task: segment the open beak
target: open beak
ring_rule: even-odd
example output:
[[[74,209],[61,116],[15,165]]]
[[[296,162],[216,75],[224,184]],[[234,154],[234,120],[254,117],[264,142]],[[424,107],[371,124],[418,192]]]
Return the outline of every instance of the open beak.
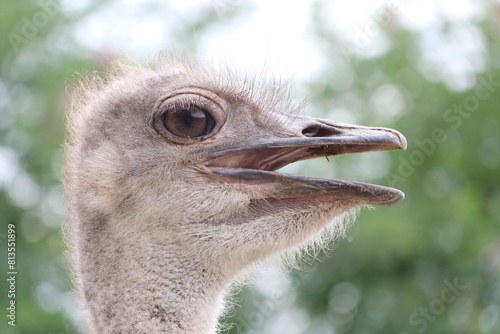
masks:
[[[404,197],[403,193],[396,189],[375,185],[341,180],[305,177],[285,174],[274,172],[278,169],[293,162],[320,157],[396,149],[406,149],[406,140],[402,134],[392,129],[359,126],[339,123],[326,120],[303,117],[297,117],[291,127],[300,130],[286,138],[277,137],[255,140],[215,149],[201,165],[204,170],[223,178],[226,182],[235,182],[263,187],[267,190],[269,198],[285,199],[290,198],[302,198],[321,197],[331,201],[345,199],[356,201],[361,204],[392,205],[399,203]]]

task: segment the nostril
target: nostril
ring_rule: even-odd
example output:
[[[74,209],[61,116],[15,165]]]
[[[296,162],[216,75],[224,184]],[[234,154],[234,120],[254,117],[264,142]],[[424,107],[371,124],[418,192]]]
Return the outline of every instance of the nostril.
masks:
[[[314,137],[316,136],[318,132],[318,128],[316,127],[308,127],[302,130],[302,134],[308,137]]]
[[[307,137],[327,137],[335,135],[340,133],[340,131],[334,128],[318,126],[310,126],[302,130],[302,134]]]

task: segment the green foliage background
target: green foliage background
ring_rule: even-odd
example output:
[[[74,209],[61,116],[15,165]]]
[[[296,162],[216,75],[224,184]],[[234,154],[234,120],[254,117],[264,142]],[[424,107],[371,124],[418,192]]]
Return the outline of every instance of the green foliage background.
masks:
[[[314,93],[306,113],[324,117],[345,117],[343,113],[326,113],[333,108],[349,110],[356,123],[396,128],[406,135],[409,144],[407,152],[385,152],[331,159],[332,163],[309,162],[301,164],[300,173],[311,175],[311,171],[344,178],[394,186],[406,192],[406,200],[396,207],[363,210],[347,238],[338,241],[333,252],[319,253],[315,261],[305,261],[302,270],[294,270],[282,275],[271,273],[267,284],[243,288],[236,297],[237,305],[222,322],[234,325],[229,333],[500,333],[500,84],[499,3],[480,2],[485,13],[480,19],[455,23],[443,18],[433,31],[417,32],[402,28],[397,16],[380,26],[390,45],[388,51],[376,57],[363,57],[362,47],[348,43],[327,29],[321,15],[325,1],[311,2],[313,37],[329,61],[319,76],[298,84],[300,89]],[[78,79],[80,73],[103,69],[111,55],[86,48],[75,41],[72,34],[86,17],[101,10],[109,1],[93,3],[76,13],[62,12],[58,2],[21,0],[3,3],[0,12],[0,301],[0,333],[77,333],[81,324],[70,287],[60,229],[64,219],[60,174],[67,84]],[[197,38],[216,29],[230,28],[231,23],[245,18],[254,8],[251,2],[230,1],[198,11],[173,31],[170,43],[156,46],[158,50],[185,50],[196,53]],[[467,43],[479,42],[484,44],[483,52],[466,57],[470,85],[464,90],[454,88],[461,81],[453,76],[440,76],[440,68],[456,60],[452,54],[438,63],[425,58],[424,34],[439,36],[444,49],[460,29],[475,32]],[[15,327],[7,326],[6,235],[7,223],[15,223],[17,232],[17,321]],[[385,116],[380,110],[398,101],[377,103],[377,93],[394,91],[395,86],[404,104],[403,112]],[[464,287],[452,302],[443,301],[442,292],[453,282]],[[140,16],[155,11],[172,11],[168,4],[148,3]],[[25,27],[43,9],[49,20],[31,30]],[[390,166],[389,170],[375,177],[369,171],[380,163]],[[485,99],[484,80],[493,82]],[[460,112],[454,111],[457,105],[465,105]]]

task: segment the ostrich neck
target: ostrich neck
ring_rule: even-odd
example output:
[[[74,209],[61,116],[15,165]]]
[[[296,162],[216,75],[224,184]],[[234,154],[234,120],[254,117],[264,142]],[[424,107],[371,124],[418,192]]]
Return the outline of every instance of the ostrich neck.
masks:
[[[84,303],[88,312],[88,321],[91,333],[164,333],[183,334],[188,333],[207,334],[216,332],[217,319],[222,310],[224,293],[227,283],[225,279],[217,276],[214,272],[172,243],[159,245],[146,238],[130,238],[118,237],[101,229],[98,234],[82,233],[90,238],[77,240],[77,269],[79,276],[79,284]],[[90,227],[91,232],[97,230]]]

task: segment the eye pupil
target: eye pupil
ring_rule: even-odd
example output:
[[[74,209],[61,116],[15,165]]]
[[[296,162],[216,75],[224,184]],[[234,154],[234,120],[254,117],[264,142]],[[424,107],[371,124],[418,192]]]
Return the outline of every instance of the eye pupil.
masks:
[[[194,117],[190,115],[185,115],[182,120],[183,120],[183,125],[186,127],[188,127],[192,125],[194,121]]]
[[[164,113],[162,117],[162,121],[165,128],[166,129],[173,134],[179,137],[186,138],[194,138],[208,135],[213,129],[215,125],[215,122],[211,115],[204,109],[197,106],[192,106],[188,108],[178,108],[170,110]]]

